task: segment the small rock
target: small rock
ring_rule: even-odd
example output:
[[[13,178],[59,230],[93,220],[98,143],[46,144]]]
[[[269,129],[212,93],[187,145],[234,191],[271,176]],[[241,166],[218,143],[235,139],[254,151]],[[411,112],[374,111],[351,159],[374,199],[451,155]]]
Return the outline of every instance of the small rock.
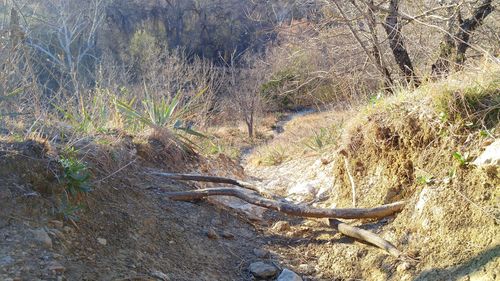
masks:
[[[97,242],[102,245],[105,246],[107,245],[107,240],[103,238],[97,238]]]
[[[223,231],[221,235],[223,238],[230,239],[234,239],[235,237],[235,235],[230,232],[226,231]]]
[[[284,221],[280,221],[276,223],[275,223],[272,229],[276,232],[282,232],[290,230],[290,226],[288,222]]]
[[[47,232],[42,228],[38,229],[33,231],[34,239],[36,241],[43,245],[44,247],[48,248],[52,248],[52,241]]]
[[[408,262],[404,262],[400,264],[397,267],[397,271],[400,272],[404,272],[410,269],[411,268],[411,264]]]
[[[254,276],[257,278],[265,279],[274,277],[277,274],[278,270],[274,265],[267,264],[262,262],[255,262],[251,264],[250,263],[249,270],[252,274]]]
[[[59,274],[64,273],[65,269],[66,268],[59,263],[60,262],[54,261],[50,263],[48,267],[49,271],[55,272],[55,273]]]
[[[300,264],[298,267],[300,271],[304,273],[305,274],[310,275],[314,273],[315,273],[316,269],[315,270],[314,266],[307,264]]]
[[[170,280],[168,276],[164,273],[160,271],[154,270],[151,272],[151,276],[159,279],[163,281],[166,281]]]
[[[207,231],[207,237],[211,239],[218,239],[219,237],[219,236],[213,228],[209,228]]]
[[[63,229],[64,232],[69,234],[73,232],[74,230],[72,227],[68,226],[64,226]]]
[[[488,146],[485,150],[473,163],[474,165],[479,166],[493,165],[500,166],[500,139],[497,139],[497,140]]]
[[[256,249],[258,248],[254,249],[253,248],[253,252],[256,257],[261,258],[268,258],[270,256],[270,252],[266,250],[262,249]]]
[[[278,275],[277,281],[302,281],[303,279],[293,271],[287,269],[283,269],[283,270],[279,276]]]

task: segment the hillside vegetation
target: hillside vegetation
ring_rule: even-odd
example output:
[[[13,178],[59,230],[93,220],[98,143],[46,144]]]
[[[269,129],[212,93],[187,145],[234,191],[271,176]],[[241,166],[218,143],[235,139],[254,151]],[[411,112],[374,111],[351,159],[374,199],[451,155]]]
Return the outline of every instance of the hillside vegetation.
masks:
[[[320,113],[296,118],[286,125],[284,133],[258,149],[250,157],[248,173],[266,179],[267,189],[277,191],[282,195],[296,201],[327,207],[353,207],[353,199],[356,206],[369,207],[402,200],[408,201],[406,208],[393,219],[373,226],[377,232],[419,258],[418,265],[401,264],[386,255],[343,244],[300,245],[296,251],[282,250],[299,258],[301,253],[310,253],[311,264],[317,264],[326,278],[356,278],[366,280],[464,280],[476,278],[480,280],[495,280],[499,261],[498,197],[500,178],[497,164],[483,166],[473,161],[483,153],[485,147],[498,140],[500,109],[500,85],[498,65],[488,64],[473,71],[452,76],[443,81],[425,84],[415,91],[401,90],[393,95],[379,98],[372,103],[352,110]],[[281,161],[266,162],[278,149],[282,149]],[[319,241],[330,240],[329,236],[318,235]],[[310,146],[321,141],[325,146]],[[498,159],[498,153],[489,156]],[[309,232],[302,237],[311,237]],[[351,185],[355,184],[355,195]]]

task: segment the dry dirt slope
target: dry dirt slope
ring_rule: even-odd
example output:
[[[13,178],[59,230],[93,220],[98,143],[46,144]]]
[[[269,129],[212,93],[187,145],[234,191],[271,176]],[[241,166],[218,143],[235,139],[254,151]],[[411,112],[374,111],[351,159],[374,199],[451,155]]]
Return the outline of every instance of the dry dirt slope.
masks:
[[[261,247],[262,240],[258,232],[246,221],[225,210],[204,202],[192,203],[172,202],[162,198],[162,192],[194,188],[147,175],[151,169],[194,171],[207,166],[230,170],[232,165],[223,157],[207,163],[199,159],[177,155],[175,149],[163,147],[161,140],[151,139],[145,144],[138,144],[113,138],[116,142],[110,145],[79,144],[82,157],[89,165],[94,176],[92,181],[94,190],[81,200],[83,210],[71,215],[75,223],[63,219],[62,214],[68,215],[70,210],[61,210],[62,171],[57,158],[57,148],[46,143],[35,141],[14,142],[5,140],[0,143],[0,267],[0,280],[249,280],[248,264],[257,259],[253,254],[253,249]],[[211,228],[219,235],[219,239],[209,239],[206,232]],[[175,157],[184,158],[181,165],[170,160]],[[147,154],[148,146],[154,146],[155,154]],[[112,158],[114,164],[106,163],[106,158]]]

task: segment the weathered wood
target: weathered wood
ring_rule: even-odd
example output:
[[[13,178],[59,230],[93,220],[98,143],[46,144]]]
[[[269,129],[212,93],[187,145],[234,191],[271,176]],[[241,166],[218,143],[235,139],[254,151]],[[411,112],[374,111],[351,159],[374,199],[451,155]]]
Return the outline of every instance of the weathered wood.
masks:
[[[397,202],[373,208],[334,208],[330,209],[318,208],[273,200],[265,198],[255,193],[239,189],[223,188],[211,188],[182,192],[170,192],[166,193],[166,197],[178,201],[189,201],[202,199],[211,196],[230,196],[239,198],[251,204],[263,207],[294,216],[314,218],[332,218],[355,219],[377,219],[386,217],[402,210],[405,204],[404,201]]]
[[[385,251],[395,257],[398,258],[402,256],[402,253],[392,244],[386,240],[375,234],[369,231],[356,227],[347,224],[340,221],[336,219],[329,219],[329,223],[331,227],[332,227],[341,233],[347,236],[363,241],[367,242]]]
[[[203,175],[187,174],[167,173],[161,172],[153,172],[150,174],[161,176],[170,179],[174,180],[193,181],[203,182],[222,183],[234,185],[247,189],[255,191],[260,192],[258,188],[254,185],[250,183],[230,178],[221,177],[217,176],[209,176]]]

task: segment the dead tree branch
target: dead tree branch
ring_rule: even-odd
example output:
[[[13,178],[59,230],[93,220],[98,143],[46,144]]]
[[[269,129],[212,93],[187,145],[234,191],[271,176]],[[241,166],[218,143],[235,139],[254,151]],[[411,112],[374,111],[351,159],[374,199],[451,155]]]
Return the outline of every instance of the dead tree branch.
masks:
[[[405,204],[404,201],[397,202],[373,208],[354,208],[336,209],[338,208],[328,209],[318,208],[273,200],[265,198],[255,193],[239,189],[225,188],[211,188],[182,192],[169,192],[165,195],[172,200],[179,201],[189,201],[202,199],[211,196],[229,196],[236,197],[251,204],[259,206],[294,216],[314,218],[332,218],[355,219],[380,219],[391,215],[402,210]]]
[[[241,187],[247,189],[255,191],[260,192],[258,188],[250,183],[234,179],[222,177],[214,176],[199,175],[189,174],[163,173],[165,172],[153,172],[150,174],[164,177],[170,179],[174,180],[193,181],[203,182],[220,183],[229,184]]]
[[[377,247],[382,249],[393,256],[397,258],[401,257],[403,255],[396,247],[386,240],[375,234],[366,230],[356,227],[347,224],[335,219],[329,219],[329,223],[331,227],[332,227],[341,233],[352,238],[360,240],[365,241]]]

